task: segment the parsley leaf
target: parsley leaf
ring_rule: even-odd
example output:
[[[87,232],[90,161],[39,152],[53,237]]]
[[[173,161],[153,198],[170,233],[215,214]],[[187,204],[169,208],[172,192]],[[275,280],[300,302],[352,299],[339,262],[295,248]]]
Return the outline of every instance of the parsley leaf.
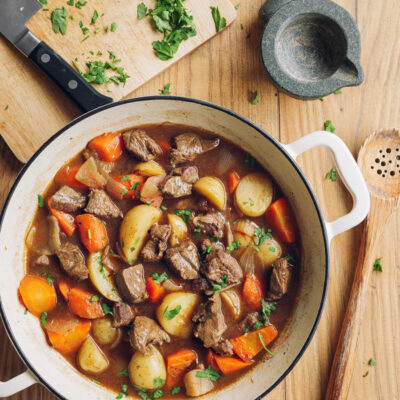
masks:
[[[172,320],[176,315],[178,315],[181,309],[181,305],[177,305],[174,309],[170,310],[168,310],[168,305],[165,309],[163,314],[168,320]]]
[[[117,24],[118,23],[115,22],[111,23],[110,28],[111,32],[115,32],[117,28]]]
[[[210,7],[211,9],[212,17],[214,21],[216,29],[217,33],[218,32],[224,28],[225,26],[226,28],[226,20],[225,18],[221,18],[219,8],[217,7]]]
[[[181,389],[181,387],[177,386],[175,388],[174,386],[171,390],[171,394],[174,395],[179,393]]]
[[[254,96],[252,100],[252,105],[257,105],[259,101],[259,94],[257,90],[254,92]]]
[[[336,90],[334,93],[335,95],[342,94],[342,90],[340,89]]]
[[[207,248],[203,250],[202,255],[210,254],[213,249],[213,247],[214,246],[210,245],[208,246],[207,247]]]
[[[94,302],[102,300],[100,299],[102,298],[98,295],[93,295],[90,300],[90,302]]]
[[[325,179],[329,179],[335,182],[337,181],[337,172],[335,168],[333,168],[326,174]]]
[[[138,4],[137,9],[137,16],[139,20],[143,19],[146,15],[147,11],[147,9],[146,5],[142,2],[143,3]]]
[[[266,347],[264,343],[260,332],[258,333],[258,337],[262,346],[266,352],[267,352],[272,356],[274,356],[274,354]]]
[[[95,24],[99,16],[97,10],[96,11],[95,9],[92,17],[91,24]]]
[[[151,397],[152,399],[156,399],[160,398],[164,396],[164,391],[160,389],[158,389],[154,391]]]
[[[197,236],[201,233],[202,225],[198,225],[200,226],[195,227],[193,231],[194,231],[195,236]]]
[[[78,0],[75,5],[76,8],[80,9],[87,4],[87,1],[84,1]]]
[[[235,10],[238,10],[240,6],[240,3],[239,3],[234,6]]]
[[[165,381],[164,379],[160,378],[156,378],[153,380],[154,386],[155,390],[156,389],[164,385]]]
[[[122,182],[126,181],[130,181],[131,178],[130,177],[126,175],[127,176],[123,176],[120,180]]]
[[[119,394],[117,395],[116,399],[122,399],[124,395],[126,397],[128,393],[128,385],[126,384],[121,384],[121,390]]]
[[[236,249],[240,246],[241,243],[239,241],[235,241],[225,249],[229,252],[230,252]]]
[[[256,230],[256,234],[255,232],[256,239],[254,240],[254,244],[257,248],[258,247],[266,240],[271,238],[272,236],[271,229],[268,229],[266,234],[265,229],[263,226],[261,229],[257,227]]]
[[[249,164],[252,168],[253,167],[256,165],[256,160],[248,153],[246,153],[245,162]]]
[[[4,109],[6,112],[8,110],[9,106],[8,104],[7,104]]]
[[[185,208],[187,209],[175,209],[174,213],[178,216],[182,217],[185,222],[187,222],[190,217],[192,213],[192,210],[189,208]]]
[[[47,326],[47,322],[46,320],[47,316],[47,312],[43,312],[40,317],[41,322],[44,328],[45,327]]]
[[[172,84],[168,83],[164,86],[164,88],[159,90],[160,92],[160,94],[165,95],[167,95],[171,93],[170,90],[170,85]]]
[[[324,123],[324,129],[329,132],[334,133],[336,128],[333,125],[331,120],[326,120]]]
[[[199,371],[196,373],[196,377],[202,378],[206,378],[210,380],[215,382],[216,381],[220,378],[220,374],[216,371],[210,366],[208,366],[207,369],[203,370],[204,371]]]
[[[64,36],[66,34],[67,28],[67,19],[68,11],[67,11],[64,6],[61,10],[61,8],[57,8],[53,11],[51,16],[52,26],[54,32],[57,33],[61,32]]]
[[[227,287],[227,274],[224,274],[222,278],[218,281],[218,284],[213,284],[213,290],[216,291],[221,290],[219,289]]]
[[[372,358],[370,358],[370,360],[368,362],[369,365],[372,366],[376,366],[376,363],[374,359]]]
[[[48,3],[48,1],[46,0],[39,0],[39,2],[43,5],[47,5]]]
[[[277,302],[266,302],[263,298],[261,301],[262,309],[261,313],[265,319],[268,318],[271,313],[272,312],[276,310],[276,306]]]
[[[107,316],[108,313],[109,315],[113,316],[113,313],[108,305],[104,303],[102,303],[102,308],[104,312]]]
[[[38,206],[39,208],[43,208],[44,207],[44,203],[43,198],[41,194],[39,194],[37,195],[38,199]]]
[[[287,259],[289,263],[293,263],[294,262],[294,258],[293,256],[289,254],[290,255],[288,255],[284,257],[283,258]]]
[[[136,195],[139,200],[141,196],[140,193],[138,186],[139,184],[140,186],[141,182],[137,182],[133,184],[129,189],[130,190],[134,190],[136,191]]]
[[[161,210],[166,211],[167,209],[167,207],[163,205],[159,208],[161,208]]]
[[[74,6],[74,0],[68,0],[67,3],[67,5]]]
[[[129,377],[129,373],[127,369],[123,369],[117,373],[119,374],[117,375],[123,375]]]
[[[374,262],[373,269],[373,271],[377,271],[382,272],[383,270],[383,268],[381,262],[381,258],[377,258]]]
[[[258,321],[253,324],[254,329],[258,329],[264,325],[264,323],[262,321]]]
[[[152,278],[155,283],[160,284],[164,281],[170,278],[170,276],[165,272],[160,273],[162,274],[154,273],[152,274]]]

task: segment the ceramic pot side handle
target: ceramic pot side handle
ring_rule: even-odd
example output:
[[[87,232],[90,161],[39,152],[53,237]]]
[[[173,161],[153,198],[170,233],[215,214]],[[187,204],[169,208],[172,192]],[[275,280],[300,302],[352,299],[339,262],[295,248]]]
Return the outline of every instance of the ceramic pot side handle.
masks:
[[[26,371],[15,377],[5,382],[0,382],[0,398],[4,398],[8,397],[25,389],[38,382],[32,373],[28,369]]]
[[[314,147],[321,146],[328,147],[334,154],[338,172],[346,187],[352,195],[353,201],[353,208],[349,213],[339,218],[332,222],[325,222],[327,232],[329,241],[335,236],[352,228],[364,220],[368,213],[370,208],[370,198],[367,186],[360,170],[352,154],[344,142],[337,136],[331,133],[324,131],[316,131],[285,146],[286,149],[295,160],[301,153]]]

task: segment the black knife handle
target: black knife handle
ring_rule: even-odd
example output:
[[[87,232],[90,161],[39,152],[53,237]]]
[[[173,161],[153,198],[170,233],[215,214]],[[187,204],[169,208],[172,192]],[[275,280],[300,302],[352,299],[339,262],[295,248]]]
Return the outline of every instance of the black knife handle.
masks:
[[[111,103],[113,99],[99,93],[67,63],[54,51],[44,42],[40,42],[30,54],[29,57],[56,82],[65,93],[85,112],[89,111],[103,105]]]

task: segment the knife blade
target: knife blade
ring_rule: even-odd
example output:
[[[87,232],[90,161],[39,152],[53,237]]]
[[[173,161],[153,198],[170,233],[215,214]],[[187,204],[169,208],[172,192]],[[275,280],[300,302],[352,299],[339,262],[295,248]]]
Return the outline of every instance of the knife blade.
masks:
[[[111,103],[114,100],[97,92],[92,86],[52,49],[48,45],[33,34],[26,26],[26,22],[43,7],[37,0],[0,0],[0,32],[4,37],[24,54],[30,58],[51,78],[58,84],[61,88],[82,110],[86,112],[103,105]]]

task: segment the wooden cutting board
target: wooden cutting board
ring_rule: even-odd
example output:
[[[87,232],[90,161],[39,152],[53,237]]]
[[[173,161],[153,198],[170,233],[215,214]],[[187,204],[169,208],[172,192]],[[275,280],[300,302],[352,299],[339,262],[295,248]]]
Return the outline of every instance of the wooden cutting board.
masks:
[[[94,86],[100,92],[117,100],[128,96],[131,92],[218,33],[211,15],[210,6],[218,6],[222,17],[226,18],[227,26],[235,20],[236,12],[230,0],[186,0],[184,4],[194,19],[197,31],[197,35],[183,42],[172,60],[162,61],[155,54],[152,48],[152,41],[162,39],[162,34],[154,30],[151,19],[147,17],[141,20],[137,19],[137,6],[140,0],[105,0],[89,1],[80,9],[66,4],[66,0],[48,0],[48,4],[40,11],[28,22],[29,29],[56,51],[69,63],[76,59],[80,69],[86,71],[85,63],[90,60],[109,60],[109,51],[113,51],[120,61],[117,65],[123,67],[130,77],[124,86],[112,83]],[[26,162],[42,143],[58,130],[81,113],[55,84],[34,64],[0,36],[0,134],[19,160]],[[54,33],[50,19],[52,9],[66,7],[68,14],[67,34]],[[100,16],[95,24],[90,23],[95,9]],[[117,25],[115,32],[107,32],[106,30],[114,21]],[[149,8],[154,7],[155,0],[143,0]],[[85,36],[80,26],[80,21],[90,30]],[[95,33],[96,28],[101,31]]]

